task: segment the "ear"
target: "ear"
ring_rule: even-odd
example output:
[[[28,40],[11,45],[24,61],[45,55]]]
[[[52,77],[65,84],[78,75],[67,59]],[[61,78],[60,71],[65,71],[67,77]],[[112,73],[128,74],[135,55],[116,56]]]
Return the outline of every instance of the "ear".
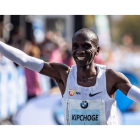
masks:
[[[100,50],[100,48],[101,47],[97,46],[97,50],[95,55],[98,55]]]

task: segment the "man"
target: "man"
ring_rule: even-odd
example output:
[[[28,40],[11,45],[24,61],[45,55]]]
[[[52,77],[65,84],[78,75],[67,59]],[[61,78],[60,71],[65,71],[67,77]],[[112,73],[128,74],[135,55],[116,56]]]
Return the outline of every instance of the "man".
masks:
[[[27,55],[21,51],[7,45],[1,42],[0,43],[0,52],[8,58],[17,63],[21,65],[45,75],[49,76],[55,79],[60,89],[63,98],[62,101],[64,110],[65,124],[83,124],[81,125],[88,124],[109,124],[107,125],[117,124],[116,111],[116,103],[114,99],[116,90],[119,89],[126,95],[135,101],[140,103],[140,89],[136,87],[131,85],[130,81],[121,73],[115,71],[111,69],[106,69],[106,67],[102,65],[95,64],[94,59],[95,55],[98,55],[100,48],[98,45],[99,40],[96,34],[88,29],[85,28],[80,30],[75,33],[72,39],[72,54],[75,61],[76,65],[71,67],[71,68],[66,65],[58,63],[54,63],[44,62],[41,60],[31,57]]]

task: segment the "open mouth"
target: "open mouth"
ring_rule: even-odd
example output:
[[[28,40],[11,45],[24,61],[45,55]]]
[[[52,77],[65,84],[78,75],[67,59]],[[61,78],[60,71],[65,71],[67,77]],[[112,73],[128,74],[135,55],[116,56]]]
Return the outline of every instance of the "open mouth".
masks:
[[[78,60],[84,60],[86,58],[84,57],[77,57]]]

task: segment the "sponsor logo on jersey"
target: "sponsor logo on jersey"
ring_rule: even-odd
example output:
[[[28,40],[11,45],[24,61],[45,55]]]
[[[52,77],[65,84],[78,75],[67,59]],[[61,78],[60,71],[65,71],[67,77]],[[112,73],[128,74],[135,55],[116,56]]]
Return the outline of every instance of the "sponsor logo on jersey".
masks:
[[[74,89],[70,89],[69,91],[69,95],[72,96],[75,94],[75,90]]]
[[[99,93],[91,94],[90,92],[89,96],[92,97],[102,92],[97,92]]]
[[[72,120],[76,121],[80,120],[78,121],[98,121],[99,117],[99,115],[81,115],[73,114],[72,116]]]
[[[80,104],[81,108],[86,109],[88,106],[88,102],[86,101],[82,101]]]
[[[76,92],[76,94],[80,95],[82,93],[80,92]]]

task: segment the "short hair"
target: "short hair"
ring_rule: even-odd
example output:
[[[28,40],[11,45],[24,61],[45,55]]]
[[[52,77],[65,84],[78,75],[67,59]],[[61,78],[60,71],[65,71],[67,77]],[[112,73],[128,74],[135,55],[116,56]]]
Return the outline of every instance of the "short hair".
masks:
[[[75,33],[72,38],[72,41],[74,37],[79,34],[84,34],[82,35],[87,34],[89,33],[94,35],[97,41],[98,42],[95,42],[97,46],[99,42],[99,39],[96,33],[91,30],[90,30],[87,28],[83,28],[81,29],[76,32]]]

